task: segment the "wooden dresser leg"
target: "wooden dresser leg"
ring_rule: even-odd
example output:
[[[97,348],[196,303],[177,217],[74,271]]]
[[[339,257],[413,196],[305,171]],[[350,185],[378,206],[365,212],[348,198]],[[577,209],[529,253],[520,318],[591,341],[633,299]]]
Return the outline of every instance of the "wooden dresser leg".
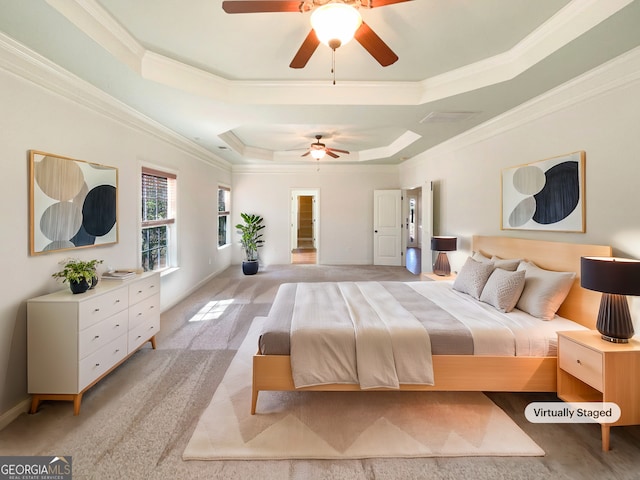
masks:
[[[34,415],[37,411],[40,403],[40,399],[39,395],[32,395],[32,399],[30,411],[29,413]]]
[[[74,416],[75,416],[79,415],[83,393],[79,393],[79,394],[74,395],[73,402],[73,406]]]
[[[608,424],[603,424],[601,425],[602,447],[602,451],[609,451],[610,447],[610,425]]]
[[[150,340],[152,348],[152,349],[156,349],[156,339],[154,334],[153,338],[152,336]]]

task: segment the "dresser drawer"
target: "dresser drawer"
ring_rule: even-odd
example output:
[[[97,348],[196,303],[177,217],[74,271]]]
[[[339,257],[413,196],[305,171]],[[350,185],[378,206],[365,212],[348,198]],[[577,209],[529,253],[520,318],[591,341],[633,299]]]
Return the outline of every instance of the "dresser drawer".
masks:
[[[160,291],[160,277],[157,273],[129,285],[129,305],[133,305],[144,299],[159,293]]]
[[[602,392],[603,388],[603,362],[602,353],[581,345],[563,337],[559,337],[559,368],[565,371],[596,389]]]
[[[148,340],[159,332],[160,328],[160,321],[158,316],[154,318],[150,318],[133,329],[129,331],[128,348],[129,353],[134,351]]]
[[[148,318],[155,317],[159,317],[160,313],[160,295],[157,294],[140,302],[129,308],[129,330],[130,330],[145,322]]]
[[[128,298],[128,290],[125,286],[94,297],[80,303],[79,310],[79,330],[86,328],[123,310],[127,309],[129,305]]]
[[[79,380],[78,391],[81,391],[112,368],[116,364],[126,357],[127,353],[127,335],[125,334],[117,338],[93,353],[81,360],[79,364]]]
[[[128,311],[124,310],[80,332],[78,345],[79,357],[81,359],[98,350],[116,338],[128,331]]]

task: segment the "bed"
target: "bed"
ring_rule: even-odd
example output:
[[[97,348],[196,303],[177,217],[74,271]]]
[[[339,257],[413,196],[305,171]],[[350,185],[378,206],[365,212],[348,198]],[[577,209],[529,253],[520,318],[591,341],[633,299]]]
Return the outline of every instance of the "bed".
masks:
[[[442,348],[434,346],[429,365],[433,380],[399,381],[393,388],[414,391],[507,391],[556,392],[557,359],[553,350],[542,351],[534,349],[519,355],[513,355],[486,351],[481,354],[457,354],[441,353]],[[508,237],[474,236],[472,240],[472,250],[487,258],[522,259],[531,262],[541,269],[557,272],[575,272],[566,297],[557,311],[558,316],[572,321],[552,327],[553,323],[539,320],[541,326],[547,329],[594,328],[600,300],[599,293],[580,288],[580,256],[611,256],[610,246],[577,244],[521,239]],[[319,390],[324,391],[343,391],[364,390],[358,381],[341,380],[335,383],[309,381],[301,387],[298,373],[295,378],[290,356],[285,350],[277,354],[265,353],[262,335],[258,352],[253,358],[253,372],[251,413],[255,415],[259,391]],[[269,315],[273,324],[282,323],[280,317],[294,297],[286,295],[279,290]],[[373,383],[367,386],[367,390],[383,390],[390,387],[386,384],[378,387]],[[408,285],[414,289],[426,290],[419,285]],[[323,308],[317,307],[318,315],[322,316]],[[328,351],[335,349],[329,346]]]

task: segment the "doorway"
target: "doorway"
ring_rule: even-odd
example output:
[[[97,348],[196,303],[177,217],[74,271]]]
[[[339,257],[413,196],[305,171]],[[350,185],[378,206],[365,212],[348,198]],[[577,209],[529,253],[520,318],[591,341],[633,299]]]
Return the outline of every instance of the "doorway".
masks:
[[[292,191],[291,200],[291,264],[318,264],[318,197],[319,195],[317,190],[311,190],[301,189]]]
[[[422,270],[422,253],[421,249],[422,241],[422,188],[420,187],[405,191],[404,200],[405,222],[405,265],[407,269],[415,275],[419,275]]]

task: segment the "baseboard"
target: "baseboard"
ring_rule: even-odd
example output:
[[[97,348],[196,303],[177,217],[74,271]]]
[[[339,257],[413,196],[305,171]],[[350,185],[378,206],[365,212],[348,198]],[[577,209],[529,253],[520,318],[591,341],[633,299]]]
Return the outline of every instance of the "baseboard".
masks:
[[[29,411],[31,403],[31,398],[27,398],[22,401],[6,412],[0,415],[0,430],[4,429],[7,426],[20,415]]]

